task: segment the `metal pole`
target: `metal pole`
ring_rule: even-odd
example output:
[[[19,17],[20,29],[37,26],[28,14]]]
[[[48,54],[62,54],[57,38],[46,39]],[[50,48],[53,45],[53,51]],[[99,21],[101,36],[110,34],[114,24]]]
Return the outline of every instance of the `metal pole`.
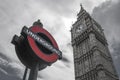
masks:
[[[39,63],[37,62],[33,64],[33,66],[30,71],[29,79],[27,80],[37,80],[37,78],[39,67]]]
[[[24,80],[26,79],[26,75],[27,75],[28,68],[26,66],[24,74],[23,79]]]

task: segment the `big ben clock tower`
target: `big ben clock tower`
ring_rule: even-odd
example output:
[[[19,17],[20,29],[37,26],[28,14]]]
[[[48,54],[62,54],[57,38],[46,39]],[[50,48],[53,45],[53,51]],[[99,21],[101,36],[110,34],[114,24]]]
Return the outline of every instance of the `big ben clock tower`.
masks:
[[[108,48],[108,44],[103,31],[102,27],[92,18],[91,17],[87,11],[82,7],[82,5],[81,4],[81,9],[79,13],[77,15],[77,20],[72,26],[71,30],[71,34],[73,50],[74,58],[75,76],[75,80],[119,80],[113,64],[113,62]]]

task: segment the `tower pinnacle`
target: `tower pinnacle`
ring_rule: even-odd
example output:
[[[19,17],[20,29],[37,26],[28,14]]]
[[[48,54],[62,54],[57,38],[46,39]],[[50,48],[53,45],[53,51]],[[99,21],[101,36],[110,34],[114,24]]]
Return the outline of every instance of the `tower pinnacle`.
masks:
[[[84,9],[82,5],[82,3],[80,3],[81,9],[81,10],[85,10]]]

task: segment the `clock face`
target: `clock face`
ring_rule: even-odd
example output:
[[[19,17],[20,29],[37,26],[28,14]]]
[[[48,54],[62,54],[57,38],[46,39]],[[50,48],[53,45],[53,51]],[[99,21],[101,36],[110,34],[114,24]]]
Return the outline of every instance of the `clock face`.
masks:
[[[83,25],[82,24],[76,28],[76,33],[78,33],[82,31],[83,29]]]

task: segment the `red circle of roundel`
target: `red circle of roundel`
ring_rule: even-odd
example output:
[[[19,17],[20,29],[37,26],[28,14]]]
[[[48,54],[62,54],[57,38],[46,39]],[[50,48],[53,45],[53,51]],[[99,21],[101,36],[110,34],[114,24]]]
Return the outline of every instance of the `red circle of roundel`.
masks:
[[[53,63],[54,62],[58,59],[58,55],[55,53],[50,54],[48,55],[44,53],[40,50],[36,44],[34,39],[32,37],[28,36],[27,35],[28,42],[30,46],[36,55],[41,59],[47,62]],[[51,36],[49,32],[39,26],[34,26],[30,28],[31,31],[35,33],[42,33],[46,35],[51,41],[54,47],[58,49],[58,46],[56,42],[52,36]]]

